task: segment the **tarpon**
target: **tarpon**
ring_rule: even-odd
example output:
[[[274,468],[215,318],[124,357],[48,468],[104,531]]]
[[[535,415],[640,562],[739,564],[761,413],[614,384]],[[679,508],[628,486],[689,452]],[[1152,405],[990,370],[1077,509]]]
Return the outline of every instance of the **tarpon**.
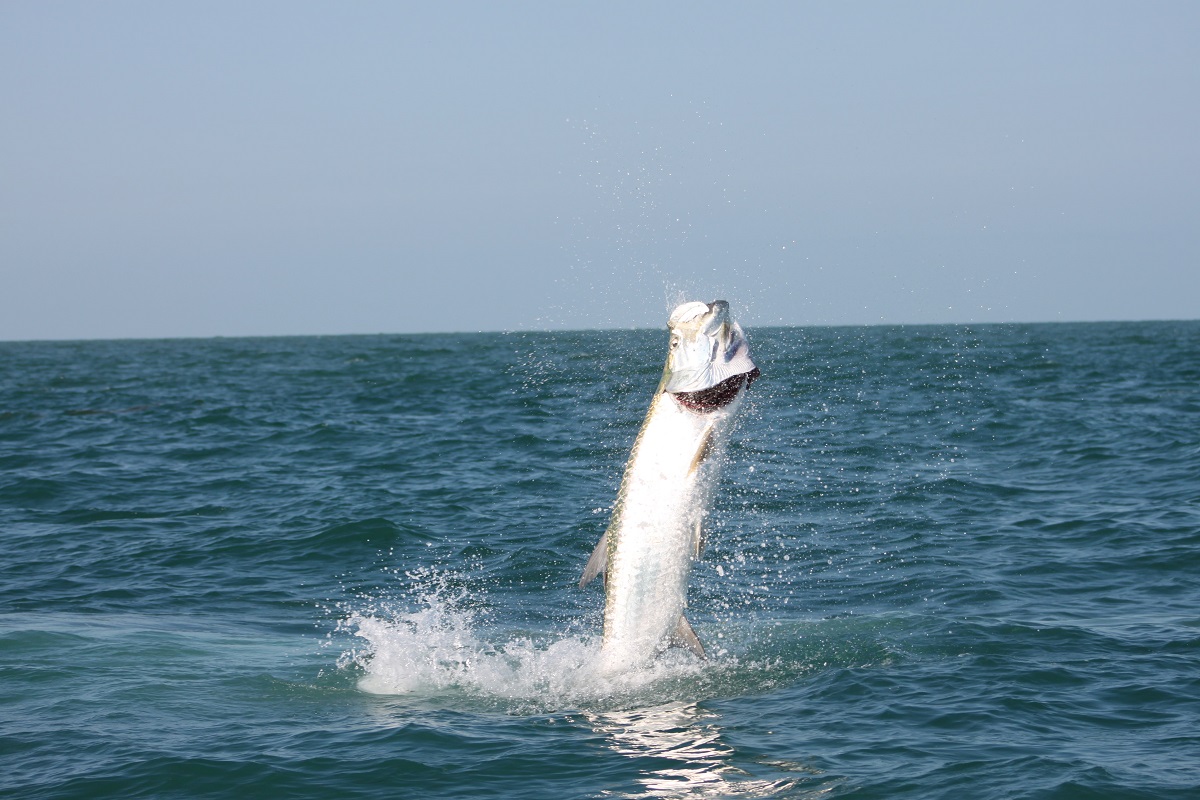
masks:
[[[585,566],[581,587],[603,572],[606,596],[601,661],[606,670],[629,668],[643,664],[667,646],[685,646],[703,658],[705,650],[684,615],[690,567],[702,550],[704,522],[709,510],[726,439],[747,387],[759,376],[742,329],[730,317],[727,302],[719,300],[712,303],[690,302],[678,306],[669,317],[670,343],[664,372],[629,457],[609,526]]]

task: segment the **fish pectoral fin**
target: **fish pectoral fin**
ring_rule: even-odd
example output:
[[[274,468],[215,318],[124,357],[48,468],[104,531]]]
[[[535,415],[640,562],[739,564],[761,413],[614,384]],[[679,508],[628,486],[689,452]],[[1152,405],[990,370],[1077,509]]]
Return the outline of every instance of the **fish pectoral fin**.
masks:
[[[692,475],[708,457],[712,451],[714,442],[714,426],[710,423],[702,438],[697,450],[690,463],[688,470],[688,476]]]
[[[687,648],[700,658],[706,658],[706,653],[698,637],[685,617],[681,614],[669,643],[671,646]]]
[[[578,585],[582,588],[592,581],[596,576],[604,573],[607,565],[608,535],[607,531],[601,537],[586,564],[580,581]]]

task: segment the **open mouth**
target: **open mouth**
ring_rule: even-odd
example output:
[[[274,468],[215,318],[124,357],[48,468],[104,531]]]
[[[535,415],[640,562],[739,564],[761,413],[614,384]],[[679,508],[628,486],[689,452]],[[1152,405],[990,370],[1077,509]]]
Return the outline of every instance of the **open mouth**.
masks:
[[[671,394],[680,404],[691,410],[699,412],[710,412],[725,407],[735,399],[738,393],[744,385],[748,386],[761,375],[760,370],[756,368],[749,372],[736,375],[706,389],[690,392],[680,392]]]

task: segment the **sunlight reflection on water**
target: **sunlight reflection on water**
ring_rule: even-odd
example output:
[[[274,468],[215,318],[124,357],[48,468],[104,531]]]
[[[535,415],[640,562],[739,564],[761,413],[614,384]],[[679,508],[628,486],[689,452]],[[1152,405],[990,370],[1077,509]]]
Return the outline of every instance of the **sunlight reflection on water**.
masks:
[[[614,752],[654,767],[642,773],[638,780],[644,788],[632,797],[664,798],[740,796],[752,798],[777,796],[797,786],[797,779],[761,780],[732,763],[736,750],[722,739],[719,714],[690,702],[676,702],[655,707],[620,712],[588,713],[583,715],[595,730],[607,736]],[[816,796],[824,791],[820,790],[806,796]]]

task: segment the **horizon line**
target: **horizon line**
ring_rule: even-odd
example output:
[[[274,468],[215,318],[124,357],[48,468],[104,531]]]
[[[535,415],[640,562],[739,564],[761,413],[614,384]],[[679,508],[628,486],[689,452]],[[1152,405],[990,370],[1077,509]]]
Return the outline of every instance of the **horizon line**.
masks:
[[[658,331],[667,329],[665,323],[661,326],[649,327],[633,326],[629,327],[617,326],[581,328],[519,328],[472,330],[344,332],[330,333],[280,333],[138,336],[6,339],[0,339],[0,344],[68,343],[101,342],[200,341],[219,339],[264,339],[398,336],[464,336],[494,334],[498,335]],[[745,326],[748,331],[777,329],[832,328],[985,327],[1027,325],[1071,325],[1200,322],[1200,318],[1136,318],[1127,319],[1030,320],[959,322],[894,322],[777,324]]]

